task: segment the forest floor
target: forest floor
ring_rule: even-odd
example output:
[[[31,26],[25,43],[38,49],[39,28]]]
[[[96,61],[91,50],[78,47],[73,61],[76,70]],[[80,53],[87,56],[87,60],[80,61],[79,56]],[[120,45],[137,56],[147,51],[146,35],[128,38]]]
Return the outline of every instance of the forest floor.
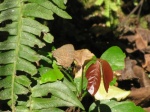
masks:
[[[89,10],[85,10],[81,4],[75,0],[72,0],[74,1],[68,3],[67,9],[69,14],[72,16],[72,20],[64,20],[60,18],[55,19],[50,25],[52,34],[56,37],[54,43],[56,47],[60,47],[62,45],[69,43],[73,44],[75,47],[75,49],[79,49],[84,48],[88,49],[98,57],[107,49],[112,46],[118,46],[125,52],[126,56],[125,62],[125,66],[124,70],[116,71],[114,75],[117,77],[118,87],[119,87],[126,90],[131,90],[131,94],[126,98],[132,101],[137,105],[142,107],[148,112],[150,112],[150,78],[149,80],[150,74],[150,47],[148,43],[150,42],[150,30],[148,29],[144,29],[140,27],[136,27],[133,32],[127,27],[126,26],[127,33],[118,33],[116,28],[112,29],[106,27],[101,24],[103,20],[97,17],[88,18],[86,17],[87,13],[91,13],[90,12]]]

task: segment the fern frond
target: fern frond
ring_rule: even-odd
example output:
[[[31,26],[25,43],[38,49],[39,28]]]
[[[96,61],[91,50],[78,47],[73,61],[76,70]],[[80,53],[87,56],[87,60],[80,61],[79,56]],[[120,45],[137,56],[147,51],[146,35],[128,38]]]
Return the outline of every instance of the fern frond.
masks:
[[[28,102],[26,101],[18,101],[19,95],[26,95],[30,92],[31,80],[36,73],[37,75],[37,69],[34,63],[38,61],[43,57],[38,54],[34,49],[35,45],[36,45],[40,48],[44,47],[46,45],[37,37],[40,37],[42,33],[44,35],[43,39],[48,42],[51,43],[53,42],[53,37],[49,32],[49,28],[36,20],[35,19],[35,18],[39,18],[47,20],[51,20],[54,19],[53,16],[54,13],[64,18],[71,18],[63,9],[67,8],[62,4],[63,3],[58,1],[40,0],[4,0],[4,1],[0,3],[0,23],[4,26],[0,26],[0,33],[7,32],[9,36],[3,37],[3,38],[7,39],[4,41],[0,41],[0,96],[0,100],[9,100],[7,104],[11,106],[12,112],[19,111],[23,110],[24,112],[30,110],[27,108],[31,108],[24,102]],[[28,99],[29,101],[30,103],[30,99]]]

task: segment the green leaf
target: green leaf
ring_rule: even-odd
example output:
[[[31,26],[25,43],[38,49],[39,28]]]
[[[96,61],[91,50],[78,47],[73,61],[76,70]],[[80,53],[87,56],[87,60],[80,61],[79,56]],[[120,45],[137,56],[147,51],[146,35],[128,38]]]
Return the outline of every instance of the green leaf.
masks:
[[[111,66],[113,71],[118,70],[124,69],[125,66],[124,61],[125,57],[125,53],[123,53],[123,52],[119,47],[115,46],[112,47],[107,50],[102,54],[101,58],[109,62],[110,66]]]
[[[45,46],[45,44],[39,40],[39,39],[35,37],[35,35],[29,33],[23,32],[22,33],[21,44],[26,45],[30,47],[35,47],[33,46],[38,45],[39,48],[41,48]]]
[[[64,76],[61,71],[57,68],[51,69],[49,67],[49,69],[46,67],[42,67],[44,68],[40,68],[40,72],[41,78],[40,83],[43,84],[41,83],[51,82],[59,80],[61,80]],[[41,75],[41,73],[42,73],[42,74]]]
[[[35,66],[28,61],[24,60],[25,59],[18,58],[17,63],[17,70],[23,71],[28,73],[32,75],[35,75],[37,72],[37,70]]]
[[[14,85],[14,89],[15,87],[14,92],[14,93],[19,94],[26,94],[30,91],[28,89],[21,85],[15,82]]]
[[[66,9],[66,6],[64,4],[64,0],[52,0],[58,7],[62,9]]]
[[[88,81],[86,77],[77,77],[79,78],[74,78],[74,83],[76,84],[76,88],[77,88],[79,94],[84,90],[86,90]]]
[[[49,28],[47,26],[43,25],[35,20],[30,18],[24,18],[23,21],[23,25],[22,29],[25,33],[26,32],[39,36],[41,35],[41,32],[48,32],[49,30]]]
[[[43,1],[39,0],[28,0],[30,1],[38,4],[45,8],[50,10],[59,16],[66,19],[71,19],[71,16],[65,11],[61,9],[56,6],[51,2],[47,0],[41,0]]]
[[[7,52],[1,53],[0,54],[0,63],[3,64],[13,63],[15,59],[15,57],[14,50],[12,50]]]
[[[25,106],[16,106],[16,112],[29,112],[29,109]]]
[[[111,86],[116,84],[117,82],[117,78],[113,78],[113,79],[110,83]]]
[[[23,14],[26,16],[28,16],[40,18],[48,20],[53,20],[54,19],[53,14],[54,13],[50,10],[35,3],[28,3],[28,4],[24,6]]]
[[[44,33],[44,37],[42,38],[46,41],[44,42],[51,43],[54,41],[54,37],[49,33]]]
[[[19,56],[23,58],[32,62],[35,62],[40,60],[40,58],[38,54],[33,50],[29,47],[22,45],[20,47]]]
[[[16,76],[15,81],[20,84],[26,87],[29,87],[31,83],[32,82],[28,79],[30,78],[28,78],[24,75],[19,75],[21,76]]]
[[[118,102],[114,100],[101,100],[100,102],[98,101],[94,102],[90,107],[88,112],[145,112],[141,107],[137,106],[132,102],[130,101],[126,101]]]
[[[0,100],[4,100],[12,98],[11,97],[11,89],[9,88],[10,89],[5,89],[0,92]]]
[[[1,11],[15,7],[19,4],[19,1],[6,0],[4,1],[0,4],[0,11]]]
[[[14,8],[12,12],[12,9],[9,9],[1,12],[0,17],[0,22],[8,20],[10,20],[10,19],[14,21],[18,19],[19,17],[19,8]],[[12,2],[12,1],[11,0],[11,2]]]
[[[66,112],[62,110],[57,108],[50,108],[48,109],[44,109],[38,110],[40,109],[36,110],[31,111],[33,112]]]
[[[38,85],[34,87],[31,89],[32,93],[32,97],[41,97],[47,95],[49,93],[50,93],[56,97],[57,97],[63,100],[71,103],[75,106],[77,106],[83,109],[84,111],[84,107],[83,106],[77,98],[75,94],[69,89],[71,88],[69,88],[64,84],[60,81],[55,81],[57,82],[42,84],[44,85]]]
[[[67,107],[75,106],[70,102],[68,102],[61,99],[53,96],[54,97],[48,98],[32,98],[32,104],[31,105],[32,109],[39,109],[52,108],[56,107],[69,106]]]
[[[7,77],[0,81],[0,88],[3,88],[1,87],[6,88],[10,88],[11,86],[12,77],[10,76]]]
[[[4,76],[11,75],[12,70],[13,72],[14,64],[7,64],[9,65],[1,66],[0,67],[0,76]]]
[[[95,5],[103,5],[101,4],[105,1],[103,0],[96,0]]]

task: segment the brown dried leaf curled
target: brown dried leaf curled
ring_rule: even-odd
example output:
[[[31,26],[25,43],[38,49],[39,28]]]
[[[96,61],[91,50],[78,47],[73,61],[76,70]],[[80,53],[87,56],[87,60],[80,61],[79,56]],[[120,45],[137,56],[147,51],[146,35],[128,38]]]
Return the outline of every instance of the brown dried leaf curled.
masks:
[[[92,59],[92,57],[95,55],[92,53],[87,49],[82,49],[80,50],[76,50],[75,53],[75,57],[76,65],[79,66],[83,66],[85,62],[86,61]]]

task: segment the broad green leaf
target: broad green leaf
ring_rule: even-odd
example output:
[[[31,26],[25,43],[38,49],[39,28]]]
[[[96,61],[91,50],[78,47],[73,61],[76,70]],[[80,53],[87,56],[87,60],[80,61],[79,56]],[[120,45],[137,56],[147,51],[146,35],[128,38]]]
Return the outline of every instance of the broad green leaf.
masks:
[[[42,67],[37,70],[39,71],[41,76],[44,74],[46,74],[49,70],[53,69],[49,67]]]
[[[109,62],[110,66],[111,66],[113,71],[118,70],[124,69],[125,66],[124,61],[125,57],[125,53],[123,53],[123,52],[119,47],[115,46],[112,47],[107,50],[102,54],[101,58]]]
[[[53,69],[49,69],[46,67],[40,68],[40,72],[41,78],[40,83],[53,82],[54,81],[61,80],[64,76],[58,67],[56,66],[57,65],[53,66]]]
[[[102,101],[97,101],[93,103],[90,107],[88,112],[145,112],[141,107],[137,106],[132,102],[130,101],[126,101],[118,102],[114,100],[100,100]]]
[[[34,87],[31,89],[32,93],[32,97],[41,97],[47,95],[49,93],[50,93],[56,97],[57,97],[63,100],[71,103],[75,106],[77,106],[83,109],[84,109],[84,108],[80,102],[77,98],[75,94],[69,89],[71,88],[69,88],[64,84],[60,81],[55,81],[57,82],[42,84],[44,85],[38,85]]]
[[[121,89],[117,87],[112,85],[113,86],[110,85],[107,93],[105,90],[103,80],[101,80],[101,83],[98,90],[95,95],[94,94],[95,99],[100,100],[110,99],[114,98],[119,101],[125,99],[130,93],[130,91],[126,91]]]

